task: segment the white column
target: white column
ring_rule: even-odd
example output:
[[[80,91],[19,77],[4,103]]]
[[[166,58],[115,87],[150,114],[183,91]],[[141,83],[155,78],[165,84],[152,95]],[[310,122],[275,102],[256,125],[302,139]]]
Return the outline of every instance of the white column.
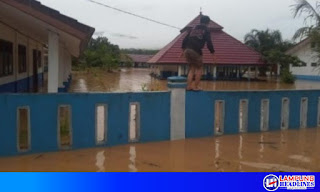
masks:
[[[174,140],[185,139],[185,114],[186,94],[186,88],[187,84],[184,82],[186,82],[186,78],[180,77],[180,79],[177,79],[174,77],[170,78],[168,78],[169,83],[168,84],[169,89],[171,92],[171,140]]]
[[[48,92],[51,93],[56,93],[58,92],[59,74],[59,35],[53,32],[49,31],[48,44]]]
[[[182,66],[180,64],[178,67],[178,76],[182,76]]]
[[[248,70],[247,74],[248,72],[248,79],[250,82],[251,78],[251,66],[249,66]]]
[[[281,65],[279,63],[277,66],[277,75],[280,76],[281,72]]]
[[[214,66],[213,69],[213,78],[216,79],[217,77],[217,66]]]

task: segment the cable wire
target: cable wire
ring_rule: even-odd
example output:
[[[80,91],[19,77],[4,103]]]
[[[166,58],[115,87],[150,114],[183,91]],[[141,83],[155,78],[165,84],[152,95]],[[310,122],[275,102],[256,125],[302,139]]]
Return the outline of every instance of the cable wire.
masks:
[[[121,12],[126,14],[140,18],[145,20],[159,24],[165,26],[176,29],[181,30],[179,29],[181,28],[177,27],[161,22],[157,21],[153,19],[152,19],[142,16],[126,11],[110,6],[103,3],[98,2],[94,0],[86,0],[88,1],[95,4],[108,8]]]

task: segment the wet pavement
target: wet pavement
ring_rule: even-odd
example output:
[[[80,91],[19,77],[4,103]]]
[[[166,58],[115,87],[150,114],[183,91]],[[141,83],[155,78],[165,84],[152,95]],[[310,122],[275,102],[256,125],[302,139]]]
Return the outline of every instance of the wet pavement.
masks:
[[[167,81],[155,79],[150,76],[150,69],[121,69],[121,71],[119,72],[108,73],[103,71],[93,70],[89,72],[73,72],[73,80],[70,91],[73,92],[140,92],[145,90],[154,91],[160,91],[167,90]],[[311,89],[320,89],[320,83],[315,81],[311,81],[297,80],[295,84],[286,84],[278,82],[276,79],[268,79],[268,81],[251,82],[243,81],[202,81],[200,86],[205,90],[269,90],[294,89],[298,90]]]
[[[195,139],[190,139],[177,141],[127,145],[107,148],[101,148],[51,153],[39,154],[8,158],[0,158],[0,171],[88,171],[92,172],[115,171],[133,172],[142,171],[175,171],[200,172],[242,171],[251,172],[255,171],[264,172],[297,172],[320,171],[320,150],[318,146],[320,145],[320,128],[316,129],[307,129],[284,131],[222,136],[209,138]]]

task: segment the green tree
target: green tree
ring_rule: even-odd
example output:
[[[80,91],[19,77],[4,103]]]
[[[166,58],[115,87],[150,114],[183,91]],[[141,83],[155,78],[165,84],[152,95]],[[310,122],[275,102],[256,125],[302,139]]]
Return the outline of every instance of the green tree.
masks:
[[[293,43],[289,41],[284,41],[282,37],[281,32],[278,30],[273,31],[268,29],[266,30],[259,30],[253,29],[250,33],[246,34],[244,40],[245,40],[245,44],[251,47],[261,54],[268,65],[275,65],[280,64],[282,70],[286,70],[289,71],[289,64],[297,65],[301,65],[301,61],[296,57],[290,56],[285,54],[286,51],[293,46]],[[260,69],[260,75],[264,75],[269,68],[265,67]]]
[[[297,3],[294,6],[293,4],[294,18],[304,16],[305,26],[297,30],[293,38],[295,40],[299,39],[310,38],[310,41],[312,45],[313,49],[317,54],[316,58],[318,66],[320,66],[320,2],[316,1],[313,5],[306,0],[296,0]]]
[[[114,45],[110,43],[108,39],[105,37],[99,37],[95,39],[91,39],[91,40],[87,48],[82,56],[74,63],[75,67],[83,68],[98,67],[104,68],[110,71],[110,70],[118,68],[120,61],[120,59],[121,53],[119,48],[118,45]]]

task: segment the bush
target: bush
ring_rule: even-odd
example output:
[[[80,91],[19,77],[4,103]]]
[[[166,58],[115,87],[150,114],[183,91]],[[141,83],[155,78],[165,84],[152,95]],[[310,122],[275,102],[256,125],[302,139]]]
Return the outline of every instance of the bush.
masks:
[[[294,75],[287,69],[285,70],[281,73],[281,82],[289,84],[293,84],[294,83],[296,79]]]

